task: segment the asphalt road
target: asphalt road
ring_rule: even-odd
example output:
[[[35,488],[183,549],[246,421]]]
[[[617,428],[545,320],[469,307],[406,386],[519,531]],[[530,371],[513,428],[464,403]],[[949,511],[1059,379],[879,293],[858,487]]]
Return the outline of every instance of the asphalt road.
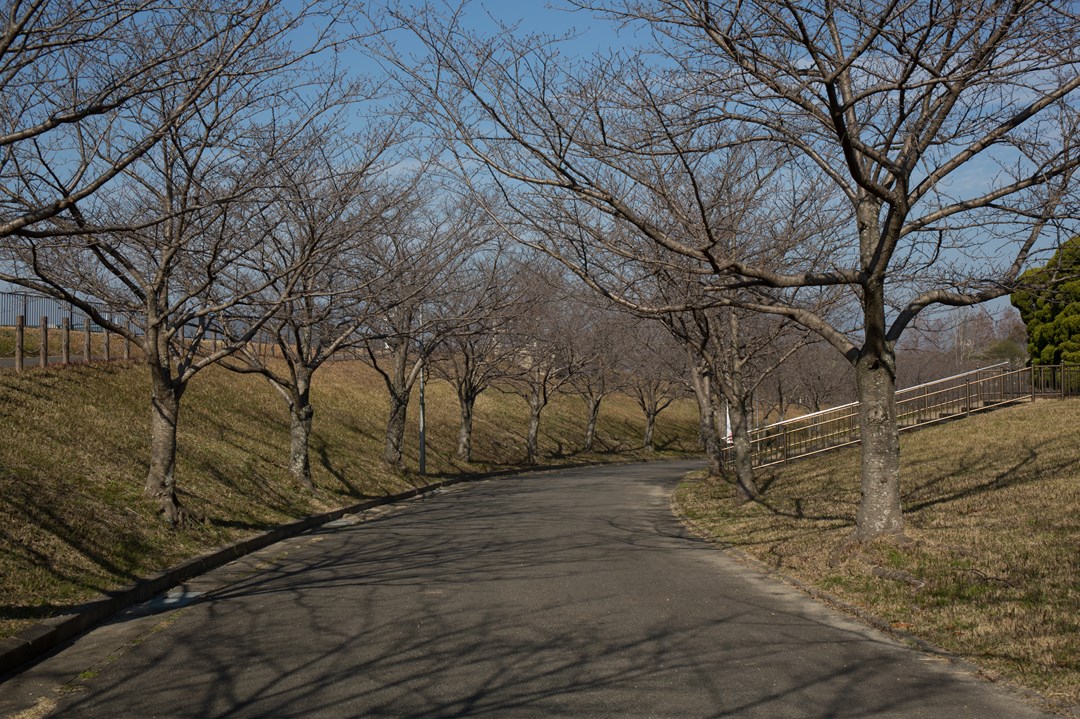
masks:
[[[1044,717],[997,687],[907,647],[735,562],[717,548],[688,536],[668,509],[668,495],[688,462],[561,471],[470,484],[370,516],[361,523],[330,527],[283,542],[194,581],[181,596],[140,608],[93,632],[62,652],[0,686],[0,712],[27,709],[23,717],[805,717]]]

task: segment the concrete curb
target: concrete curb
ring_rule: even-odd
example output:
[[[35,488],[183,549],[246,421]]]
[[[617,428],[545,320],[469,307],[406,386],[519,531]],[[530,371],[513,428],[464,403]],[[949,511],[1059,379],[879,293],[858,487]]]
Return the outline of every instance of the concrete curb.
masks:
[[[506,477],[595,466],[614,466],[642,461],[641,460],[534,466],[455,476],[417,488],[351,505],[308,517],[226,545],[208,554],[196,557],[137,581],[133,584],[77,606],[73,612],[47,619],[0,641],[0,682],[27,664],[106,619],[133,605],[147,600],[177,585],[260,549],[351,514],[407,500],[456,484]]]

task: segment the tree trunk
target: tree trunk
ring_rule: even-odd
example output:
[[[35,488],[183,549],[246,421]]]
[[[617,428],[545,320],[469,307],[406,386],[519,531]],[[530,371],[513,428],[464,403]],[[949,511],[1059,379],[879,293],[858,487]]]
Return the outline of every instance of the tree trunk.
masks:
[[[310,402],[308,392],[304,391],[290,403],[290,472],[294,480],[304,488],[313,492],[315,488],[312,476],[309,455],[309,444],[314,410]]]
[[[645,451],[650,453],[654,451],[653,442],[655,423],[657,412],[653,411],[645,411],[646,421],[643,440],[643,447]]]
[[[151,453],[144,494],[157,502],[166,521],[173,526],[183,522],[184,514],[176,494],[175,469],[177,450],[177,424],[180,401],[186,386],[183,382],[171,377],[167,366],[153,360],[149,364],[151,379]]]
[[[526,460],[528,464],[536,464],[538,455],[538,437],[541,413],[544,406],[540,403],[530,402],[530,409],[528,430],[527,437],[527,458]]]
[[[855,540],[865,542],[881,537],[898,537],[903,535],[903,524],[899,488],[899,436],[896,419],[895,388],[895,355],[887,345],[883,351],[863,351],[856,364],[856,377],[859,396],[859,418],[862,447],[861,486],[861,500],[857,515]]]
[[[702,364],[696,361],[691,351],[690,372],[691,381],[699,411],[699,432],[701,441],[708,463],[710,476],[715,477],[721,476],[723,472],[722,459],[722,449],[716,424],[716,410],[712,398],[712,392],[710,380]]]
[[[587,406],[588,416],[585,441],[583,451],[588,452],[592,451],[594,444],[599,413],[602,399],[600,398],[584,397]]]
[[[738,501],[743,502],[755,499],[759,496],[759,492],[754,475],[753,467],[752,446],[750,440],[748,414],[745,397],[736,397],[735,401],[730,401],[731,428],[733,445],[733,460],[736,482],[736,497]]]
[[[402,462],[402,457],[408,401],[408,396],[392,392],[390,396],[390,410],[386,430],[383,459],[385,463],[391,466],[400,466]]]
[[[457,458],[466,462],[472,462],[472,440],[473,412],[475,400],[474,396],[459,393],[460,421],[457,449]]]

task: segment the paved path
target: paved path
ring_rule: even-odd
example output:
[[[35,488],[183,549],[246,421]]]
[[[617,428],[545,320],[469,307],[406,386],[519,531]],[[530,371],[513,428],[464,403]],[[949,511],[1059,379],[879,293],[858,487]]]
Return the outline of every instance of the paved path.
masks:
[[[85,637],[62,653],[0,686],[0,711],[38,703],[28,716],[99,717],[918,717],[1042,717],[997,688],[914,651],[732,561],[720,550],[686,535],[668,510],[668,494],[688,462],[563,471],[466,485],[386,512],[357,525],[332,527],[289,540],[197,580],[187,589],[208,593],[182,608],[144,607]]]

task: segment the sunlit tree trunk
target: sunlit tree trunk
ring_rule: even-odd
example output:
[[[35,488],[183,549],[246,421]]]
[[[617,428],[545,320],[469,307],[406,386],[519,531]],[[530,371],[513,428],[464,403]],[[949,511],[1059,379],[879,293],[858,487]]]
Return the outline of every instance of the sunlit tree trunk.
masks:
[[[592,451],[595,441],[596,431],[602,398],[596,397],[585,396],[584,400],[586,404],[587,412],[587,420],[586,435],[583,449],[587,452]]]
[[[894,347],[885,338],[884,295],[881,283],[871,283],[864,291],[864,304],[866,320],[866,340],[856,362],[856,379],[859,397],[859,420],[862,452],[861,498],[857,516],[856,539],[863,542],[886,536],[899,537],[903,532],[899,485],[899,433],[896,417],[895,385],[896,367]]]
[[[153,332],[146,340],[146,354],[151,383],[151,450],[148,472],[143,493],[156,502],[166,521],[173,526],[183,521],[183,513],[177,496],[175,474],[177,450],[177,425],[181,399],[185,389],[185,383],[172,376],[168,362],[167,347],[162,339],[161,347],[152,346],[155,338]],[[165,352],[164,357],[159,353],[159,349]]]

